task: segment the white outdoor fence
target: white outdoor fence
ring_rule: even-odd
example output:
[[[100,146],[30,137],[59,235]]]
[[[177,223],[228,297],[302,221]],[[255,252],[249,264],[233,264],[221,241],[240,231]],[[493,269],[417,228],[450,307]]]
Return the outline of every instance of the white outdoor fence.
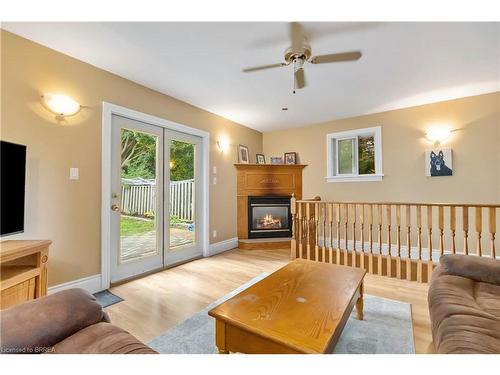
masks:
[[[135,179],[122,179],[121,194],[121,210],[123,214],[142,216],[147,216],[155,213],[156,191],[156,185],[155,180]],[[178,181],[170,181],[170,215],[176,215],[180,220],[193,221],[194,188],[194,179]]]

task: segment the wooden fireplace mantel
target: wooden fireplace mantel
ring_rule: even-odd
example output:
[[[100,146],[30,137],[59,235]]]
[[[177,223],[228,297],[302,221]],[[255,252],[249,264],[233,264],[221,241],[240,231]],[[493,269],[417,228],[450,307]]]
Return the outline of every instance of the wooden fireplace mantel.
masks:
[[[308,165],[300,164],[291,165],[277,164],[235,164],[237,171],[237,228],[239,240],[248,239],[248,196],[255,196],[277,195],[286,196],[290,196],[294,195],[297,199],[302,199],[302,170]]]

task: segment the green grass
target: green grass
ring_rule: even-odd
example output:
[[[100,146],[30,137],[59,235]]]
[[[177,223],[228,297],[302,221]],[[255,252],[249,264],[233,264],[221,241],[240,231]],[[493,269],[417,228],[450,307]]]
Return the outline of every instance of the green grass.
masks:
[[[121,219],[120,231],[121,236],[139,235],[154,230],[154,220],[142,220],[136,219],[129,217],[122,216]]]

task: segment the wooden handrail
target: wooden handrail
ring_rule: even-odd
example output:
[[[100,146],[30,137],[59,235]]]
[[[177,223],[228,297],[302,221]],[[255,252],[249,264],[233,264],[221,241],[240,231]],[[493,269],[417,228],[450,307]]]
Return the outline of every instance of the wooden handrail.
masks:
[[[411,202],[392,202],[380,201],[382,202],[374,201],[322,201],[320,197],[316,196],[315,198],[309,199],[296,200],[295,203],[302,203],[314,201],[320,201],[324,203],[344,204],[369,205],[402,205],[402,206],[406,205],[417,206],[415,205],[424,206],[432,206],[455,207],[461,207],[465,206],[473,208],[477,207],[486,208],[500,208],[500,204],[480,204],[458,203],[433,203]]]
[[[385,202],[323,201],[318,197],[312,200],[297,200],[292,196],[291,206],[293,234],[291,256],[367,269],[370,273],[403,279],[428,282],[440,256],[447,253],[480,256],[496,257],[497,240],[496,235],[500,228],[496,219],[500,204],[484,204]]]

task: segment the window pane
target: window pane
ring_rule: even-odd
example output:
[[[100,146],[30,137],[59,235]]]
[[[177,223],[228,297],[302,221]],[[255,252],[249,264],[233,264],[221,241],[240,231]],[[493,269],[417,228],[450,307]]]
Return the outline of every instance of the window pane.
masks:
[[[375,174],[375,149],[374,136],[360,136],[358,139],[358,160],[359,174]]]
[[[338,174],[353,174],[353,145],[354,139],[345,139],[338,142],[339,151],[338,149]]]

